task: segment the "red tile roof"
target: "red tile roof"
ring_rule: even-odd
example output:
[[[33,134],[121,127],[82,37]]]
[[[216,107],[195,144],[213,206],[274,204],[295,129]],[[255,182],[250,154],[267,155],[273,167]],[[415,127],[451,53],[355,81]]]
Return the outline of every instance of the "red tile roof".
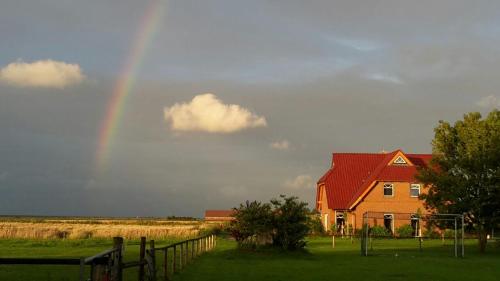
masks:
[[[398,181],[411,182],[415,181],[414,176],[416,172],[417,166],[425,166],[430,160],[431,154],[404,154],[400,149],[389,153],[334,153],[332,160],[332,167],[319,179],[318,184],[325,184],[328,208],[333,209],[342,210],[348,209],[364,194],[374,181]],[[388,165],[389,163],[400,151],[415,166],[397,165]]]

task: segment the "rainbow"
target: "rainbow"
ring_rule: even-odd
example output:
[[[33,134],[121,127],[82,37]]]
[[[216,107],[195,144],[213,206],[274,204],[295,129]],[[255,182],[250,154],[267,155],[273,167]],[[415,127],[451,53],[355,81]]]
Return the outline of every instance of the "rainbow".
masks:
[[[128,96],[132,93],[134,86],[137,74],[140,69],[148,47],[152,42],[162,18],[166,0],[151,0],[141,21],[140,26],[134,38],[131,50],[126,60],[123,68],[113,88],[113,92],[106,109],[105,117],[100,127],[99,133],[98,146],[95,157],[97,169],[101,171],[107,166],[110,151],[122,118]]]

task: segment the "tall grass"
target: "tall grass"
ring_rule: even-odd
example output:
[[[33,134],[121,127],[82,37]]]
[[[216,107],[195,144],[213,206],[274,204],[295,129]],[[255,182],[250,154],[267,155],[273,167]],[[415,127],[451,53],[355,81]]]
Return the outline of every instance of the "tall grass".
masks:
[[[142,221],[108,220],[110,221],[100,220],[96,223],[95,221],[69,220],[63,220],[59,221],[55,220],[45,221],[27,222],[18,222],[6,221],[0,222],[0,238],[42,239],[76,239],[99,238],[109,238],[119,236],[129,239],[136,239],[145,236],[151,239],[166,239],[172,237],[193,237],[211,228],[211,224],[199,221],[181,222],[167,221],[169,222]]]

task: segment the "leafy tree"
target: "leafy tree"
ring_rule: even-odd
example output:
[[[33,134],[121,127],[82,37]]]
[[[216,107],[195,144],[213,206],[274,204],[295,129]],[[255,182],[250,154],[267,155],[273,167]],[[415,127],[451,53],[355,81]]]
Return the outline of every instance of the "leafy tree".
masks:
[[[274,208],[273,213],[274,213],[273,224],[274,228],[273,235],[273,244],[287,250],[292,250],[304,247],[306,243],[304,239],[309,232],[308,217],[309,210],[307,208],[307,203],[298,201],[298,198],[293,196],[287,197],[281,194],[280,199],[274,199],[270,201]]]
[[[434,129],[435,135],[433,142],[433,156],[429,167],[420,169],[417,179],[430,186],[428,193],[420,196],[425,200],[427,209],[440,213],[464,213],[466,222],[477,231],[480,251],[485,252],[487,232],[499,222],[500,214],[500,171],[499,167],[500,161],[500,114],[499,110],[494,110],[483,120],[480,113],[469,113],[453,125],[444,121],[440,121],[438,126]]]
[[[235,212],[235,219],[230,228],[231,234],[237,241],[240,246],[247,246],[254,247],[258,245],[273,243],[272,244],[287,250],[291,250],[304,247],[305,243],[304,238],[309,233],[311,221],[307,207],[307,203],[299,202],[297,197],[288,197],[281,195],[280,199],[274,199],[269,203],[263,203],[256,201],[250,202],[248,201],[244,204],[240,204],[239,208],[234,208]]]
[[[263,203],[256,201],[250,202],[246,200],[245,204],[240,204],[239,208],[234,208],[235,212],[235,221],[232,222],[231,228],[231,234],[236,240],[240,246],[247,245],[253,246],[265,243],[266,239],[271,236],[271,233],[273,229],[273,217],[271,207],[271,205],[267,203]]]

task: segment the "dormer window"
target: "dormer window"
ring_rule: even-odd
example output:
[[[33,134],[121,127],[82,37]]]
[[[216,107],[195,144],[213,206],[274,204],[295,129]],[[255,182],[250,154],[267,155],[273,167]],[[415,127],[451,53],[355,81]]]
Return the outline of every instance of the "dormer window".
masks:
[[[392,197],[393,195],[393,184],[391,183],[385,183],[383,188],[384,196],[387,197]]]
[[[402,156],[398,156],[393,162],[393,164],[402,165],[408,164],[407,163]]]

